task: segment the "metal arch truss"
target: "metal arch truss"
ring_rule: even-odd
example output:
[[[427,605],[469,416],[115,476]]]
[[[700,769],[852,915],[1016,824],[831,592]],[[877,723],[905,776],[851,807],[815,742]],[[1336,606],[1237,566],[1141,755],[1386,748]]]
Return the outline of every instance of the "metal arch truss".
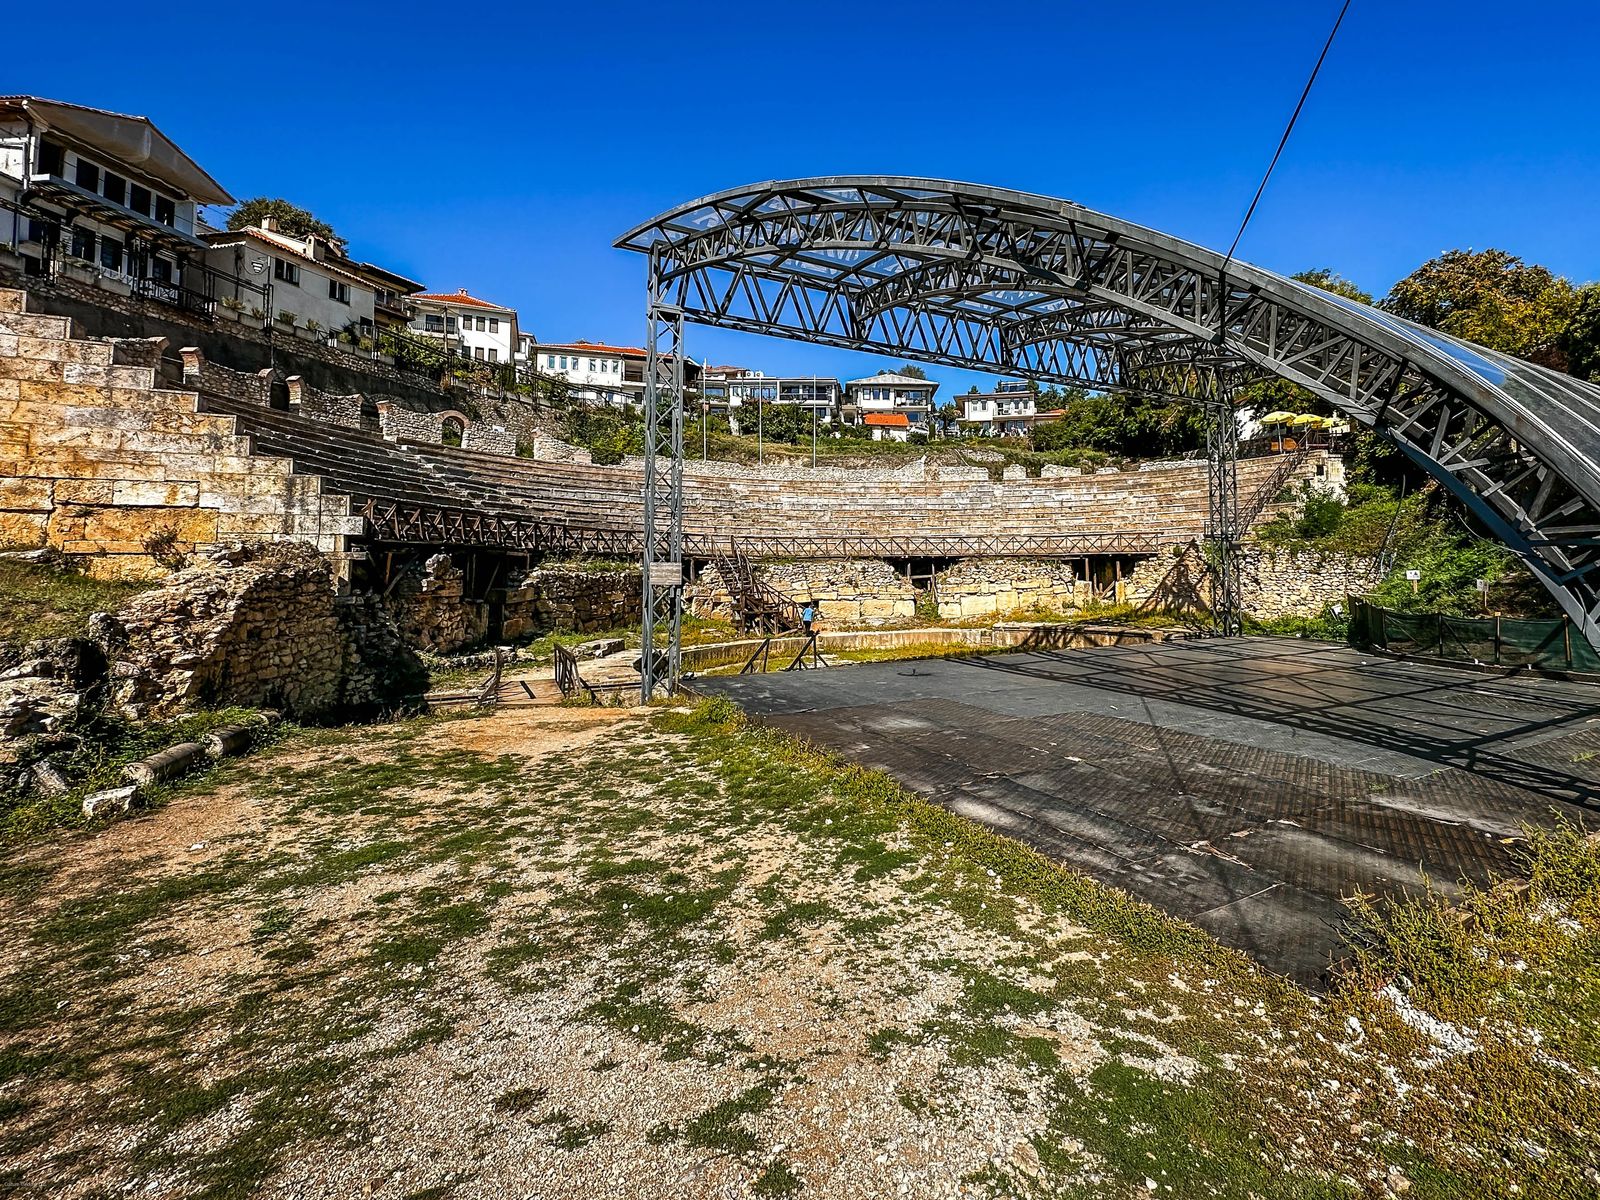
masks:
[[[616,245],[650,255],[652,305],[670,291],[682,320],[1111,392],[1161,395],[1225,408],[1244,384],[1275,375],[1305,387],[1400,447],[1463,503],[1535,572],[1593,644],[1600,636],[1600,388],[1422,328],[1172,237],[1065,201],[977,185],[876,175],[762,183],[704,197],[663,214],[625,234]],[[656,406],[648,443],[663,455],[682,412]],[[1236,505],[1212,511],[1210,535],[1228,545],[1237,539]],[[1213,495],[1227,486],[1232,460],[1213,455]]]

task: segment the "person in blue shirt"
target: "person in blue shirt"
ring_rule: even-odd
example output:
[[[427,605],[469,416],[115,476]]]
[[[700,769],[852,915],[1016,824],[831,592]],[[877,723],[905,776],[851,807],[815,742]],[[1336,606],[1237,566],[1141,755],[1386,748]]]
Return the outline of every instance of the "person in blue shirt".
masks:
[[[813,602],[808,600],[801,610],[801,619],[804,632],[809,637],[813,631],[813,624],[816,614]]]

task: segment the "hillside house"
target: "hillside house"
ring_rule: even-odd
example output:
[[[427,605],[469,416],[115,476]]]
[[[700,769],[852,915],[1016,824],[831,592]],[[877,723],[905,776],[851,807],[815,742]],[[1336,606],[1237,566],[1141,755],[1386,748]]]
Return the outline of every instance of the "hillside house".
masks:
[[[205,262],[208,247],[200,236],[199,205],[234,203],[233,197],[147,118],[31,96],[0,96],[0,262],[33,277],[65,277],[112,291],[203,314],[226,292],[227,280],[214,279]]]

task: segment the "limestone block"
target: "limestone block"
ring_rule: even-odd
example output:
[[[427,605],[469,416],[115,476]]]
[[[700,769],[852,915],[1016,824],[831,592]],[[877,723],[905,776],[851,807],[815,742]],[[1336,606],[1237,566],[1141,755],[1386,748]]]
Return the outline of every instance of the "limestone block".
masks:
[[[113,483],[113,504],[135,506],[194,507],[198,502],[199,486],[197,482],[159,482],[124,480],[118,480]]]
[[[46,543],[49,518],[47,513],[0,511],[0,545],[15,546],[38,546]]]
[[[83,816],[90,820],[105,816],[124,815],[131,811],[137,795],[137,786],[131,784],[96,792],[85,796],[82,805]]]
[[[113,482],[105,479],[83,479],[56,479],[54,490],[54,498],[57,503],[102,505],[111,503]]]
[[[52,481],[48,479],[11,477],[0,479],[0,510],[48,511],[52,506]]]

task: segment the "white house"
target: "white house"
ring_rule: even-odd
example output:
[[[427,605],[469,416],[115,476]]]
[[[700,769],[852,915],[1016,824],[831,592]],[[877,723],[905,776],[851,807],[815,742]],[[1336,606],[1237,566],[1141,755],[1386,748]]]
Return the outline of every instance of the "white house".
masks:
[[[405,297],[420,290],[423,285],[371,264],[354,262],[340,248],[314,236],[298,237],[280,231],[275,220],[267,217],[258,227],[204,233],[209,264],[220,271],[271,284],[272,320],[336,334],[347,329],[354,335],[371,337],[379,325],[392,325],[402,320]]]
[[[815,414],[819,422],[830,423],[841,409],[843,389],[839,379],[819,376],[771,377],[761,372],[738,367],[705,367],[702,377],[702,395],[711,412],[727,415],[737,428],[742,409],[744,421],[754,420],[749,413],[760,405],[799,406]]]
[[[540,374],[565,380],[574,399],[617,406],[642,403],[644,395],[644,367],[646,352],[641,348],[616,346],[580,340],[569,344],[543,344],[535,342],[530,345],[528,364]]]
[[[912,434],[927,435],[930,429],[934,400],[939,386],[936,382],[883,371],[877,375],[848,382],[846,386],[847,415],[858,424],[872,427],[874,439],[904,440]],[[884,417],[895,417],[887,422]]]
[[[419,293],[409,298],[412,315],[410,324],[412,331],[441,339],[450,350],[484,362],[509,364],[515,361],[520,342],[515,310],[474,297],[463,288],[453,293]]]
[[[524,352],[524,362],[540,374],[565,379],[575,400],[619,406],[644,403],[647,356],[646,349],[580,340],[573,343],[542,343],[527,341]],[[685,360],[685,391],[697,391],[700,385],[701,367],[691,360]]]
[[[0,96],[0,260],[31,276],[51,277],[63,274],[124,294],[133,293],[174,307],[209,310],[213,292],[203,260],[208,247],[198,235],[197,205],[234,203],[233,197],[147,118],[30,96]]]
[[[966,395],[959,398],[961,409],[957,419],[963,433],[973,433],[985,436],[1026,436],[1041,418],[1050,419],[1054,414],[1039,414],[1036,395],[1030,390],[1026,381],[1005,380],[999,382],[992,393]]]

